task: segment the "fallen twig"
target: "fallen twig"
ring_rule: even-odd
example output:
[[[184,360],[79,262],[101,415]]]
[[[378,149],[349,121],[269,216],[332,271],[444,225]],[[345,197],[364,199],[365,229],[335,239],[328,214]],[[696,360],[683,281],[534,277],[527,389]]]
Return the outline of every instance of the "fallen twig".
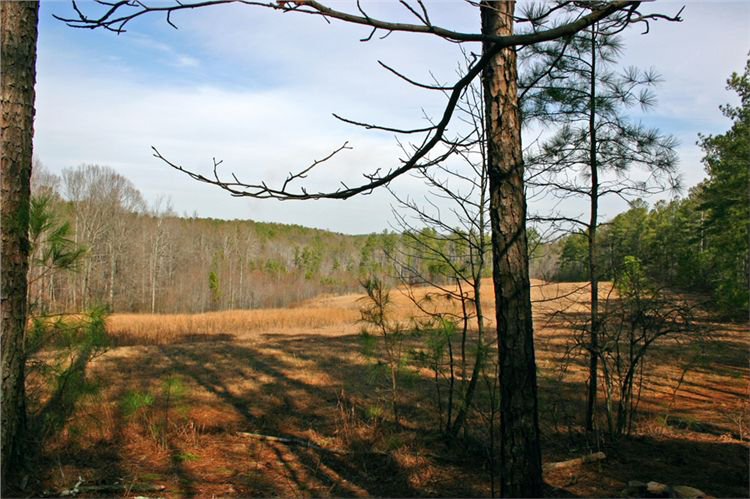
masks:
[[[605,452],[597,452],[592,454],[587,455],[577,458],[569,460],[544,464],[543,467],[544,470],[552,470],[580,464],[602,460],[606,458]]]
[[[237,435],[249,438],[260,440],[276,442],[292,445],[315,449],[316,450],[340,454],[348,454],[349,452],[344,450],[324,448],[314,444],[312,442],[305,440],[288,437],[280,437],[248,432],[238,432]]]
[[[129,491],[140,492],[147,492],[162,491],[166,489],[166,485],[151,485],[133,484],[129,485],[121,484],[83,485],[84,480],[79,477],[78,482],[70,489],[61,491],[59,497],[74,496],[80,493],[115,492]]]
[[[136,484],[132,485],[116,484],[105,484],[101,485],[83,486],[79,487],[79,491],[84,492],[113,492],[127,490],[129,489],[132,492],[149,492],[162,491],[166,489],[166,485],[142,485]]]

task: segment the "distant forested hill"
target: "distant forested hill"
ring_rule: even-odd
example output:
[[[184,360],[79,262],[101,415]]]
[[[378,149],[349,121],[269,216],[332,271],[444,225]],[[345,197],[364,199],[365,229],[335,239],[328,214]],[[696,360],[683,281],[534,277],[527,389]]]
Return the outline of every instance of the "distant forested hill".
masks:
[[[51,175],[37,164],[33,184],[37,218],[44,218],[34,246],[36,265],[32,265],[30,298],[32,302],[49,310],[80,310],[98,304],[114,311],[157,312],[196,312],[219,309],[280,307],[289,306],[322,293],[341,293],[359,288],[359,278],[374,266],[383,264],[383,255],[376,251],[385,235],[352,236],[299,226],[249,221],[178,217],[162,202],[149,207],[133,184],[110,168],[90,165],[65,170],[61,176]],[[85,252],[70,271],[52,273],[43,262],[66,247],[77,247]],[[54,232],[62,226],[66,227],[62,241],[55,242]]]

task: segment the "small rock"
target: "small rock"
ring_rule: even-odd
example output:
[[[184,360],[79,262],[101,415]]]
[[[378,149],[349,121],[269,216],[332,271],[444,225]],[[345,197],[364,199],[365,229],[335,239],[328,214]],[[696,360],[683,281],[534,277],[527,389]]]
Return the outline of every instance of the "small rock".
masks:
[[[702,491],[698,489],[691,487],[682,485],[678,485],[672,487],[675,497],[680,498],[687,498],[694,499],[703,498],[707,495]]]
[[[646,490],[650,497],[670,497],[670,489],[668,485],[653,481],[651,481],[646,484]]]

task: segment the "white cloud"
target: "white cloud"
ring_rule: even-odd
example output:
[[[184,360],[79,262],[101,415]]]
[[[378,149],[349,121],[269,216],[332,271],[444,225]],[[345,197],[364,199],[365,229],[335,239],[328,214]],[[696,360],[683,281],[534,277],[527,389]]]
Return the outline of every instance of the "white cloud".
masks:
[[[172,197],[175,211],[216,217],[265,219],[358,232],[381,230],[387,226],[387,195],[360,198],[342,212],[340,202],[294,203],[274,203],[272,210],[261,204],[233,198],[211,186],[198,184],[152,157],[150,146],[156,146],[164,155],[188,168],[209,174],[213,156],[224,162],[223,172],[235,172],[242,179],[280,184],[289,172],[298,170],[314,159],[325,156],[348,139],[354,150],[347,151],[309,176],[304,185],[310,189],[336,189],[340,179],[353,185],[364,180],[360,174],[395,164],[398,155],[393,141],[388,135],[374,136],[341,124],[313,103],[300,106],[300,96],[287,90],[235,91],[211,87],[155,87],[74,72],[63,76],[48,75],[41,71],[38,87],[35,143],[37,156],[53,170],[84,163],[108,164],[129,178],[152,200],[164,193]]]

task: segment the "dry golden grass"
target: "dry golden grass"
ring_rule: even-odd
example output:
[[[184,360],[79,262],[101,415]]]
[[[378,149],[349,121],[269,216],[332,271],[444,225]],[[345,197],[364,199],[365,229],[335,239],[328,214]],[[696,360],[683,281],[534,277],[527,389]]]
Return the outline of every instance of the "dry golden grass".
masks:
[[[201,341],[209,339],[216,339],[218,335],[241,337],[262,331],[303,331],[318,330],[332,326],[341,327],[348,331],[356,330],[360,315],[359,310],[363,303],[363,295],[350,294],[341,296],[328,296],[306,302],[295,308],[277,309],[234,310],[193,314],[114,314],[107,319],[107,330],[116,345],[161,345],[184,341]],[[405,320],[418,313],[407,296],[398,290],[392,292],[395,318]],[[455,313],[461,309],[457,304],[448,304],[444,299],[435,299],[432,307],[445,309],[451,307]],[[423,296],[427,291],[418,291],[418,296]]]
[[[324,296],[306,302],[295,308],[280,309],[233,310],[192,314],[114,314],[107,318],[107,330],[116,345],[161,345],[184,341],[201,341],[215,338],[220,335],[227,337],[242,337],[263,331],[305,331],[326,329],[334,326],[346,332],[357,331],[360,317],[359,311],[365,298],[363,294],[349,294],[337,296]],[[571,302],[569,307],[582,307],[579,298],[588,292],[578,284],[549,284],[538,281],[532,281],[532,299],[539,302],[534,310],[544,314],[547,308],[560,306],[563,301]],[[459,301],[447,299],[439,290],[432,288],[417,288],[413,293],[414,298],[424,300],[429,294],[432,298],[423,305],[430,310],[461,314],[461,307]],[[421,314],[404,289],[398,288],[391,291],[394,319],[405,321]],[[482,303],[488,324],[492,326],[494,315],[494,301],[491,278],[483,281],[484,293]],[[604,286],[603,293],[608,289]]]
[[[235,341],[256,344],[262,337],[275,334],[287,337],[312,334],[321,337],[343,337],[358,333],[361,328],[359,309],[363,306],[365,298],[361,293],[333,296],[322,296],[290,309],[235,310],[197,314],[114,314],[107,319],[107,328],[115,346],[142,345],[165,345],[209,341]],[[673,338],[662,341],[663,355],[657,349],[648,361],[646,376],[649,380],[645,387],[642,409],[659,413],[668,405],[670,411],[681,409],[702,420],[720,426],[747,426],[743,419],[743,395],[748,392],[747,370],[739,367],[726,368],[720,373],[713,372],[704,357],[702,366],[694,365],[694,355],[682,351]],[[537,361],[541,376],[563,382],[584,383],[587,375],[586,362],[572,362],[567,368],[564,380],[559,378],[560,356],[572,343],[571,316],[587,315],[589,303],[589,288],[583,283],[550,283],[534,280],[532,285]],[[291,377],[316,385],[330,382],[329,375],[315,375],[315,364],[294,358],[286,361]],[[393,318],[405,322],[421,314],[404,289],[394,289],[391,296]],[[448,300],[436,288],[417,288],[412,296],[418,299],[433,296],[426,307],[445,312],[460,313],[460,305],[454,300]],[[491,279],[483,281],[483,307],[488,327],[494,327],[494,303]],[[742,326],[721,325],[723,341],[747,346],[746,328]],[[611,283],[600,283],[600,296],[604,300],[613,293]],[[730,396],[715,400],[722,392]],[[681,376],[682,386],[674,391]],[[346,362],[358,361],[347,356]]]
[[[365,298],[361,293],[333,296],[322,296],[290,309],[235,310],[197,314],[114,314],[107,319],[107,328],[115,346],[142,345],[165,345],[209,341],[235,341],[256,344],[261,337],[275,334],[287,337],[312,334],[324,338],[344,337],[358,333],[361,328],[359,309],[363,306]],[[695,365],[694,355],[682,351],[674,339],[667,338],[662,342],[663,355],[657,347],[648,363],[646,376],[651,381],[646,384],[642,409],[658,412],[667,404],[671,410],[680,408],[703,420],[719,425],[737,419],[742,426],[743,399],[748,390],[747,376],[748,370],[737,366],[727,367],[717,373],[703,355],[700,365]],[[571,316],[587,315],[589,303],[589,288],[583,283],[550,283],[534,280],[532,285],[537,361],[541,377],[558,378],[561,355],[572,343]],[[391,296],[393,318],[405,322],[421,314],[404,289],[394,289]],[[432,288],[417,288],[412,296],[420,300],[431,294],[427,307],[445,312],[461,313],[459,302],[447,300],[439,290]],[[293,378],[300,376],[308,383],[323,384],[330,382],[328,374],[316,380],[314,363],[293,359],[285,361]],[[747,328],[742,325],[723,325],[719,326],[722,344],[748,345]],[[491,278],[483,282],[483,306],[488,328],[494,325],[494,303]],[[565,373],[565,382],[586,382],[586,362],[572,362]],[[604,300],[613,293],[611,283],[600,283],[600,296]],[[732,396],[714,400],[722,393]],[[682,386],[674,391],[681,376]]]
[[[151,344],[168,344],[181,341],[197,341],[214,338],[218,335],[240,336],[260,331],[299,329],[317,329],[329,326],[355,322],[359,316],[357,309],[327,308],[297,308],[287,309],[236,310],[195,314],[114,314],[107,319],[107,330],[116,345]]]

